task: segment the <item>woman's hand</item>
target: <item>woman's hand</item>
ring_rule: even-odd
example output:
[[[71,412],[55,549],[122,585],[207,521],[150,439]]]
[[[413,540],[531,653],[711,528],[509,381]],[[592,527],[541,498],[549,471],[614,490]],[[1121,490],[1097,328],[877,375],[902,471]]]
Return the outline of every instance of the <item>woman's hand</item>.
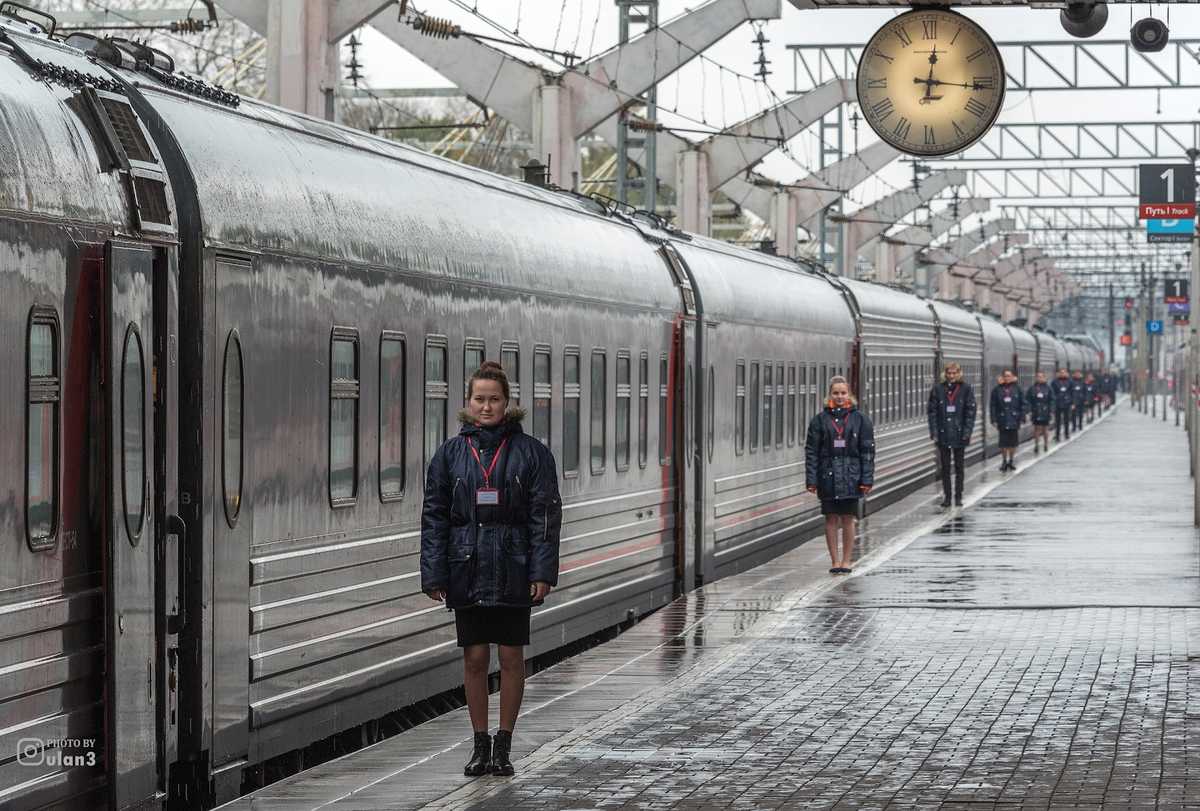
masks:
[[[430,599],[439,602],[445,602],[446,591],[442,589],[438,589],[425,592]]]
[[[550,592],[552,587],[547,582],[541,581],[534,581],[531,585],[530,591],[531,597],[534,601],[544,600]]]
[[[860,486],[860,488],[863,492],[868,493],[871,491],[872,487],[868,486]]]
[[[817,492],[817,488],[815,487],[809,487],[807,488],[808,492],[815,493]]]

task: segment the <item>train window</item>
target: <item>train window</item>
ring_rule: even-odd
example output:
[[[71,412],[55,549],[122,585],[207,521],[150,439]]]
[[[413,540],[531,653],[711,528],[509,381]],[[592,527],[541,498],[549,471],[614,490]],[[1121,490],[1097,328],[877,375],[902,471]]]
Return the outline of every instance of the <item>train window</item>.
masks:
[[[639,398],[638,429],[639,433],[638,442],[638,460],[640,468],[645,468],[648,460],[648,404],[649,392],[648,369],[648,353],[642,352],[639,363]]]
[[[243,360],[239,337],[236,331],[231,331],[227,339],[224,359],[222,417],[222,487],[224,495],[225,516],[230,527],[235,527],[240,511],[243,477],[243,440],[244,430],[243,411],[244,397],[243,374]]]
[[[806,435],[807,425],[809,420],[808,411],[808,397],[807,364],[800,363],[798,368],[799,374],[798,394],[799,404],[799,421],[802,440]]]
[[[442,336],[430,336],[426,342],[425,363],[424,462],[424,469],[428,469],[429,464],[433,456],[446,438],[448,395],[447,340]]]
[[[772,404],[775,387],[773,381],[773,367],[771,361],[766,361],[763,366],[762,429],[763,427],[762,445],[764,452],[770,450],[772,437]]]
[[[508,380],[510,391],[510,404],[519,406],[520,398],[520,357],[519,344],[506,340],[502,345],[500,362]]]
[[[573,477],[578,475],[579,460],[580,408],[581,387],[580,382],[580,360],[578,348],[566,348],[564,356],[563,448],[563,468],[564,476]]]
[[[551,430],[550,426],[552,389],[551,388],[551,355],[550,348],[545,346],[536,346],[534,355],[533,436],[549,448]]]
[[[706,411],[706,434],[707,456],[710,463],[713,458],[715,439],[715,373],[714,368],[711,364],[708,370],[708,379],[707,396],[705,405]]]
[[[821,395],[819,388],[817,370],[817,366],[815,363],[810,366],[809,375],[809,414],[810,418],[816,416],[820,411],[819,404]]]
[[[464,392],[464,406],[469,398],[469,394],[467,390],[467,381],[479,368],[485,360],[486,350],[485,343],[479,339],[467,338],[464,343],[463,368]]]
[[[630,357],[628,350],[622,350],[618,352],[616,372],[616,398],[615,463],[618,470],[627,470],[629,466],[630,454],[630,420],[631,380]]]
[[[606,463],[606,408],[607,404],[606,387],[606,353],[602,350],[594,350],[591,360],[590,391],[590,467],[592,474],[602,473]]]
[[[776,367],[775,379],[776,383],[774,398],[776,420],[775,443],[777,448],[782,448],[784,439],[784,416],[783,409],[785,385],[784,376],[784,368],[782,364],[778,364]]]
[[[797,405],[796,370],[795,365],[790,363],[787,370],[788,433],[787,438],[787,443],[789,447],[794,446],[796,435]]]
[[[758,362],[751,362],[750,366],[749,411],[749,422],[750,452],[754,452],[758,449],[759,435],[760,384],[760,366]]]
[[[357,461],[358,409],[360,389],[358,367],[358,340],[356,330],[335,327],[331,347],[330,413],[331,417],[329,466],[330,497],[333,506],[346,506],[353,503],[357,494]]]
[[[660,358],[659,391],[659,452],[660,464],[665,466],[670,462],[668,440],[668,417],[669,387],[667,354],[663,353]]]
[[[735,453],[740,455],[745,451],[745,436],[746,390],[745,386],[746,378],[746,368],[745,361],[739,360],[736,365],[735,380]]]
[[[399,500],[403,496],[405,481],[406,447],[405,437],[406,419],[406,342],[403,334],[395,332],[384,332],[381,339],[380,358],[379,445],[380,494],[383,502]]]
[[[125,522],[130,541],[135,545],[144,525],[146,485],[145,460],[145,409],[144,405],[145,377],[144,353],[140,334],[132,323],[126,333],[122,365],[122,455]]]
[[[27,348],[26,534],[30,551],[42,551],[53,547],[57,526],[58,493],[59,405],[61,397],[58,340],[58,318],[53,308],[36,306],[30,314]]]

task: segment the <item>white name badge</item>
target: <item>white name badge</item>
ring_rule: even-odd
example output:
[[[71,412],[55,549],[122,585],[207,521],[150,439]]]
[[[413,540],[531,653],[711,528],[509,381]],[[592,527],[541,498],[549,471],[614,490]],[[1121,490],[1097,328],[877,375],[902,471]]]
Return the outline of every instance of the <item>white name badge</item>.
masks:
[[[481,488],[477,490],[476,501],[476,505],[499,505],[499,490],[492,488]]]
[[[1006,403],[1010,403],[1012,402],[1012,398],[1010,397],[1005,397],[1003,401]]]
[[[1044,394],[1039,392],[1039,393],[1036,394],[1036,397],[1040,399],[1044,398]]]
[[[956,406],[952,405],[948,405],[947,407],[946,405],[946,412],[949,413],[955,413],[956,409]]]
[[[836,437],[833,441],[833,448],[846,448],[846,439],[836,439]]]

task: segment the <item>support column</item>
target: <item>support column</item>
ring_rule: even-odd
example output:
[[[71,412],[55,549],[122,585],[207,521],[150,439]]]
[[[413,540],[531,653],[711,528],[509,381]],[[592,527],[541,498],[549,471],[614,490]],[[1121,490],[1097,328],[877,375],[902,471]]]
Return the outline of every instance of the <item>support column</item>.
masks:
[[[797,255],[798,206],[794,197],[790,192],[778,192],[771,196],[771,225],[775,236],[777,254],[794,259]]]
[[[340,84],[338,46],[329,40],[329,0],[267,0],[267,38],[265,99],[271,103],[330,121],[337,120],[337,95]]]
[[[572,136],[569,124],[572,113],[571,106],[571,90],[555,83],[538,86],[534,91],[533,106],[533,155],[544,164],[548,162],[550,166],[549,181],[560,187],[579,191],[580,158],[576,140]]]
[[[697,150],[690,150],[679,154],[677,172],[677,221],[682,230],[707,236],[711,228],[711,207],[708,178],[708,162],[704,153]]]

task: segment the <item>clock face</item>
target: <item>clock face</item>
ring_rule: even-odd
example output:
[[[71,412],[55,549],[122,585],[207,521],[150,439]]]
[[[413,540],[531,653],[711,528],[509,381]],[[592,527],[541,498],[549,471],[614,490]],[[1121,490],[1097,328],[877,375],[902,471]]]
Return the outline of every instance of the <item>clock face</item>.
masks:
[[[1002,106],[1005,89],[1005,73],[999,49],[985,31],[968,18],[946,9],[920,9],[898,16],[879,29],[866,46],[858,66],[857,95],[864,118],[881,138],[903,152],[918,156],[939,156],[960,152],[978,141],[991,128]]]

